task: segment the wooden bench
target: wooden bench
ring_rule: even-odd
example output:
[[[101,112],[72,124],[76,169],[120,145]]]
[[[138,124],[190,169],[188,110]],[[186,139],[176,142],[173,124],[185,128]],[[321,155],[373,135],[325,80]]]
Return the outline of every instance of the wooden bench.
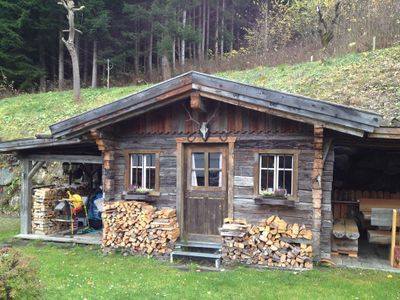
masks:
[[[400,198],[389,199],[369,198],[360,198],[358,199],[359,205],[359,211],[362,213],[365,220],[371,220],[371,212],[372,208],[383,208],[400,209]],[[375,225],[378,226],[380,225]]]
[[[379,229],[380,230],[370,229],[367,230],[367,234],[369,243],[385,245],[391,245],[392,235],[391,231],[392,225],[392,214],[393,208],[371,208],[371,225],[376,226],[382,228],[387,228],[387,230]]]
[[[390,232],[389,230],[384,231],[380,230],[369,230],[368,233],[369,240],[372,244],[371,238],[375,233],[376,237],[376,240],[381,243],[390,244],[390,265],[394,267],[400,267],[400,244],[396,245],[397,228],[400,227],[399,209],[383,208],[372,208],[371,212],[371,225],[375,226],[386,227],[390,228]]]

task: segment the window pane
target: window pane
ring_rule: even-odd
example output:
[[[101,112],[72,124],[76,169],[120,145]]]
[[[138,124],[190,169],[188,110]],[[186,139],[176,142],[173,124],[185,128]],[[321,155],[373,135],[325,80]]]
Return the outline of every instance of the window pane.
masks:
[[[155,154],[147,154],[146,157],[146,166],[149,166],[154,167],[155,165]]]
[[[154,168],[152,169],[146,169],[146,188],[149,189],[155,189],[155,174],[156,170]]]
[[[272,170],[262,170],[261,173],[261,190],[266,190],[271,189],[273,192],[274,186],[274,171]]]
[[[205,154],[203,153],[193,153],[192,156],[192,162],[193,164],[192,169],[204,169],[205,167]]]
[[[221,167],[220,162],[221,164],[221,153],[209,153],[209,168],[214,169],[220,169]]]
[[[291,171],[279,171],[278,181],[278,185],[280,189],[286,189],[287,194],[292,194],[292,176],[293,172]]]
[[[142,166],[142,155],[135,154],[133,155],[132,156],[132,166]]]
[[[278,165],[279,168],[284,168],[285,162],[285,156],[278,156],[278,162],[279,160]]]
[[[285,168],[288,169],[292,169],[292,156],[285,156],[284,165]]]
[[[197,171],[192,171],[192,186],[205,186],[205,181],[204,170],[195,170]]]
[[[286,171],[279,171],[278,176],[278,187],[279,189],[283,189],[284,187],[284,172]]]
[[[262,168],[274,168],[274,156],[268,155],[263,155],[262,157],[261,155],[262,163]]]
[[[292,194],[292,172],[290,171],[285,171],[285,189],[287,190],[287,194],[290,195]]]
[[[222,186],[222,182],[221,171],[209,171],[209,186],[220,187]]]
[[[138,187],[141,187],[142,185],[142,169],[136,168],[132,168],[132,176],[131,185]]]

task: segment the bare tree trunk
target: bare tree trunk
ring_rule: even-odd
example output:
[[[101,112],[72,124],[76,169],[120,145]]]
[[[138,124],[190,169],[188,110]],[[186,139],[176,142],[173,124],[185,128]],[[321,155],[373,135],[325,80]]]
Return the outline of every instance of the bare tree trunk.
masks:
[[[226,0],[222,0],[222,4],[221,19],[221,34],[220,51],[221,59],[223,59],[224,51],[224,43],[225,25],[225,8]]]
[[[39,63],[43,73],[40,77],[40,81],[39,90],[43,92],[47,91],[46,90],[46,72],[45,53],[45,49],[43,44],[40,44],[39,49]]]
[[[267,52],[268,52],[269,48],[269,1],[267,0],[266,3],[266,7],[264,23],[264,51]]]
[[[207,20],[206,33],[206,37],[205,54],[205,58],[208,59],[208,52],[210,48],[210,6],[208,0],[206,0],[207,2]]]
[[[89,60],[88,53],[88,47],[89,43],[88,39],[85,39],[84,42],[84,58],[83,75],[83,81],[84,85],[86,85],[88,78],[88,71],[89,65],[88,58]]]
[[[76,54],[78,58],[78,64],[80,61],[80,39],[79,34],[75,34],[75,44]]]
[[[201,33],[202,33],[202,6],[200,3],[199,7],[198,22],[198,28]],[[197,56],[199,61],[201,62],[202,60],[202,40],[200,40],[197,44]]]
[[[231,23],[230,25],[231,37],[229,51],[232,52],[234,47],[234,24],[235,8],[233,7],[232,6]],[[234,5],[233,2],[232,5]]]
[[[75,45],[75,33],[74,12],[82,9],[85,7],[76,8],[73,0],[61,0],[59,3],[64,6],[67,11],[67,18],[69,22],[69,28],[68,32],[69,32],[68,40],[65,40],[62,36],[62,40],[66,46],[68,50],[71,57],[72,62],[73,76],[73,90],[74,100],[79,103],[81,99],[80,98],[80,81],[79,62]]]
[[[203,0],[202,7],[202,33],[201,50],[201,59],[204,60],[205,54],[206,35],[206,0]]]
[[[171,78],[171,72],[170,63],[166,54],[165,53],[162,57],[162,63],[161,61],[162,69],[162,73],[163,81],[167,80]]]
[[[95,39],[93,42],[93,54],[92,71],[92,80],[91,87],[93,88],[97,88],[97,42]]]
[[[62,33],[60,30],[59,37],[59,48],[58,67],[58,89],[63,91],[64,85],[64,44],[62,40]]]
[[[148,64],[148,72],[150,80],[154,79],[153,78],[153,25],[151,25],[150,37],[149,44]]]
[[[174,73],[176,70],[176,40],[174,37],[172,47],[172,67]]]
[[[218,54],[219,36],[219,0],[217,0],[216,3],[216,14],[215,31],[215,39],[214,54],[214,58],[216,59],[218,58]]]
[[[134,62],[135,74],[138,75],[139,75],[139,70],[140,70],[139,66],[140,62],[140,56],[139,58],[140,52],[140,45],[139,40],[140,39],[136,38],[135,43],[135,53]]]
[[[180,57],[181,59],[181,63],[180,61],[181,66],[184,66],[185,64],[185,38],[182,38],[181,43],[181,53]],[[185,29],[186,25],[186,21],[187,13],[186,8],[183,12],[182,25],[183,29]]]

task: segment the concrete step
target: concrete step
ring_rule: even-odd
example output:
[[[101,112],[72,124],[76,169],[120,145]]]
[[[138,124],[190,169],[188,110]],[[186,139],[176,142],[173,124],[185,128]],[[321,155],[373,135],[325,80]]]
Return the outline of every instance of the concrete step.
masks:
[[[221,254],[209,253],[200,252],[196,252],[186,251],[177,250],[170,253],[170,260],[172,264],[174,257],[181,257],[194,258],[192,257],[198,258],[211,259],[215,260],[215,265],[217,269],[219,269],[222,256]]]
[[[220,250],[222,247],[222,245],[218,243],[205,242],[189,241],[187,242],[180,242],[176,243],[176,248],[196,248],[201,249]]]

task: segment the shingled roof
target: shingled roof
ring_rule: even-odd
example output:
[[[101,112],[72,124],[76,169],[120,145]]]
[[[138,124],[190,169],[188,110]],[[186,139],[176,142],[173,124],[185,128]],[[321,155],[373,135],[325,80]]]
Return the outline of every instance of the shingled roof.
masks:
[[[252,109],[310,124],[322,125],[328,128],[353,135],[362,136],[366,133],[370,133],[380,126],[383,117],[377,113],[296,95],[248,85],[197,72],[189,72],[158,84],[140,92],[125,97],[121,99],[50,126],[51,131],[54,138],[64,137],[69,138],[76,137],[92,129],[101,128],[177,101],[184,99],[194,92],[198,92],[203,97]]]

